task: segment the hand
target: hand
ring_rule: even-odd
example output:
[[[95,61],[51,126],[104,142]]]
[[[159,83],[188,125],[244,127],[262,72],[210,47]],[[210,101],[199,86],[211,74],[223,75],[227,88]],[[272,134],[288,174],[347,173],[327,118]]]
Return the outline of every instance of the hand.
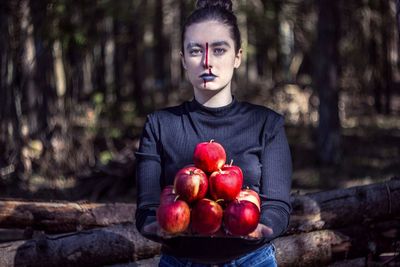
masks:
[[[158,235],[158,233],[161,229],[157,221],[153,222],[144,226],[143,229],[144,232],[149,234]]]
[[[178,236],[176,235],[178,234],[171,234],[167,232],[162,229],[157,221],[153,222],[144,226],[142,231],[148,234],[155,235],[165,239],[166,239]],[[180,233],[183,234],[187,234],[187,231],[183,232],[185,233]]]
[[[268,237],[272,235],[273,233],[273,229],[263,224],[258,224],[257,228],[252,232],[248,235],[248,237],[257,238]]]
[[[151,235],[155,235],[159,237],[166,238],[171,237],[171,235],[170,235],[162,229],[159,225],[157,221],[156,221],[154,222],[153,222],[144,226],[143,229],[144,232]]]

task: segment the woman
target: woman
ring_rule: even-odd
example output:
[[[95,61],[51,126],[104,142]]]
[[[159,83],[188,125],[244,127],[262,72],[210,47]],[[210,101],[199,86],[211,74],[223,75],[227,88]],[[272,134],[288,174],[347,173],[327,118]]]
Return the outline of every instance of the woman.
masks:
[[[193,87],[194,99],[177,106],[156,111],[148,116],[143,131],[137,157],[137,183],[138,187],[136,220],[137,228],[144,236],[162,243],[162,255],[159,266],[253,266],[276,266],[275,253],[270,241],[284,233],[287,227],[291,208],[289,199],[292,169],[290,152],[284,129],[284,118],[268,108],[239,101],[232,95],[231,83],[234,70],[240,66],[242,54],[240,46],[240,34],[230,0],[208,1],[201,0],[197,4],[197,8],[187,19],[182,35],[182,64]],[[174,176],[179,169],[191,163],[194,149],[197,144],[212,139],[222,144],[226,151],[228,159],[234,159],[235,164],[242,168],[244,175],[243,187],[248,187],[258,192],[262,201],[260,222],[256,230],[248,236],[254,238],[167,237],[160,233],[155,216],[161,190],[167,185],[173,184]]]

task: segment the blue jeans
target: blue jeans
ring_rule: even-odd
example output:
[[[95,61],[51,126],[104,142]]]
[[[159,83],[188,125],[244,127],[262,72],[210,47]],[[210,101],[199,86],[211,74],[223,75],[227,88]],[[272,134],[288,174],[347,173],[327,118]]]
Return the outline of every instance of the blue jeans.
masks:
[[[256,250],[234,260],[225,263],[217,264],[204,264],[192,262],[186,259],[178,258],[168,255],[163,254],[160,259],[159,266],[160,267],[211,267],[215,266],[222,267],[277,267],[277,264],[275,256],[275,248],[273,245],[269,245]]]

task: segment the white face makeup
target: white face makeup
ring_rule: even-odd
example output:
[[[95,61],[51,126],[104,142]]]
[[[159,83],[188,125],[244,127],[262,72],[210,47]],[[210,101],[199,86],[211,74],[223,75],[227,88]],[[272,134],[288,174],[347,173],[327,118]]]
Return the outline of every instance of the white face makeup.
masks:
[[[229,29],[226,25],[216,21],[207,21],[199,23],[193,24],[188,27],[186,31],[184,43],[184,52],[182,56],[182,62],[187,72],[188,78],[196,91],[201,91],[208,90],[217,91],[225,89],[230,91],[231,87],[231,81],[234,69],[240,66],[241,58],[241,50],[237,55],[235,52],[234,41],[230,35]]]

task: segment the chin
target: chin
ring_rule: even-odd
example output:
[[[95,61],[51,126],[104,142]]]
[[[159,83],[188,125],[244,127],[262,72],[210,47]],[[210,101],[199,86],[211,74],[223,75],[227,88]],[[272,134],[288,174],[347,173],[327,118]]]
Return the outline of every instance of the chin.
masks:
[[[224,89],[222,88],[202,88],[197,90],[200,92],[202,92],[208,95],[214,95],[222,91]]]

